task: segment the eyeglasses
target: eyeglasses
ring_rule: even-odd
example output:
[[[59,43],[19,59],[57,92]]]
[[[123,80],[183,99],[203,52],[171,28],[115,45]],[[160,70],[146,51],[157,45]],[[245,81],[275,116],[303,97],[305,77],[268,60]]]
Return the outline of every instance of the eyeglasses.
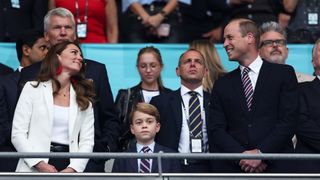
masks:
[[[270,47],[274,45],[274,44],[278,46],[282,46],[286,45],[287,41],[286,43],[286,40],[282,39],[279,39],[275,40],[267,40],[263,41],[260,43],[260,47],[265,46]]]

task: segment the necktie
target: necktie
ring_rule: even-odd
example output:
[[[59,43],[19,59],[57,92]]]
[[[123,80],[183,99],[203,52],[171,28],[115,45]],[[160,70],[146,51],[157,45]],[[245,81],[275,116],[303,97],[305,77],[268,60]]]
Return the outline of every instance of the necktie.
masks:
[[[248,111],[251,111],[251,108],[253,96],[253,89],[251,81],[248,74],[250,70],[250,68],[249,67],[245,67],[243,70],[242,75],[242,80],[244,91],[245,96],[246,98],[246,102],[248,109]]]
[[[191,97],[189,101],[189,125],[190,131],[193,136],[194,137],[198,138],[202,138],[202,126],[201,111],[199,98],[197,96],[197,92],[191,91],[188,93],[192,96]]]
[[[150,165],[150,159],[141,159],[140,164],[140,168],[139,172],[142,173],[149,173],[151,172]],[[142,148],[141,152],[146,153],[148,153],[151,149],[147,146],[146,146]]]

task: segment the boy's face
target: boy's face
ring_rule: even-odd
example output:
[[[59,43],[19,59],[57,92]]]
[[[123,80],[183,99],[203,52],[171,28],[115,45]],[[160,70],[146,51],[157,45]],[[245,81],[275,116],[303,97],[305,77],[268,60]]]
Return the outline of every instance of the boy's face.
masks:
[[[143,113],[138,111],[135,111],[132,119],[132,123],[130,126],[132,134],[134,134],[136,138],[136,139],[139,144],[148,145],[152,143],[157,132],[159,132],[160,128],[160,123],[156,122],[156,121],[155,117],[148,114]]]

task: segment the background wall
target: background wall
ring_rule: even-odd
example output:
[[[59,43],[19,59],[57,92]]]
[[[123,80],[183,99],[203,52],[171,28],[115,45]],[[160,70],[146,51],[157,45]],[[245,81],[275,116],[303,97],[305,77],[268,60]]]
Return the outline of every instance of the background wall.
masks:
[[[152,45],[160,49],[164,63],[164,69],[162,73],[162,78],[165,86],[176,90],[179,86],[179,79],[174,72],[177,65],[178,59],[182,52],[186,50],[188,46],[185,44],[83,44],[82,48],[85,58],[95,60],[105,64],[107,69],[110,82],[114,98],[116,96],[119,89],[123,88],[127,88],[137,84],[140,80],[136,67],[136,60],[139,49],[143,47]],[[312,45],[288,45],[289,49],[289,55],[287,63],[293,66],[296,71],[311,74],[313,73],[313,68],[311,62],[311,57]],[[17,68],[19,64],[16,56],[15,45],[14,43],[0,43],[0,62],[9,66],[15,69]],[[230,62],[221,44],[217,44],[216,47],[226,71],[231,71],[239,65],[235,62]]]

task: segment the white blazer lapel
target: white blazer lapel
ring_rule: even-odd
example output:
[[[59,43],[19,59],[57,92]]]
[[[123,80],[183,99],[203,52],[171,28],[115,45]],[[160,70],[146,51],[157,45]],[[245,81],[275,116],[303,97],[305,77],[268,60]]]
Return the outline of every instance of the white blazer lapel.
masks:
[[[73,138],[72,137],[72,135],[75,129],[75,126],[77,125],[80,126],[79,121],[76,125],[76,119],[78,114],[79,108],[78,110],[78,106],[76,100],[76,94],[72,86],[70,88],[70,100],[69,117],[69,139]]]
[[[52,83],[50,80],[42,83],[41,84],[43,90],[43,92],[45,99],[46,105],[48,112],[49,119],[48,119],[51,125],[53,121],[53,104],[54,106],[53,100],[53,96]]]

